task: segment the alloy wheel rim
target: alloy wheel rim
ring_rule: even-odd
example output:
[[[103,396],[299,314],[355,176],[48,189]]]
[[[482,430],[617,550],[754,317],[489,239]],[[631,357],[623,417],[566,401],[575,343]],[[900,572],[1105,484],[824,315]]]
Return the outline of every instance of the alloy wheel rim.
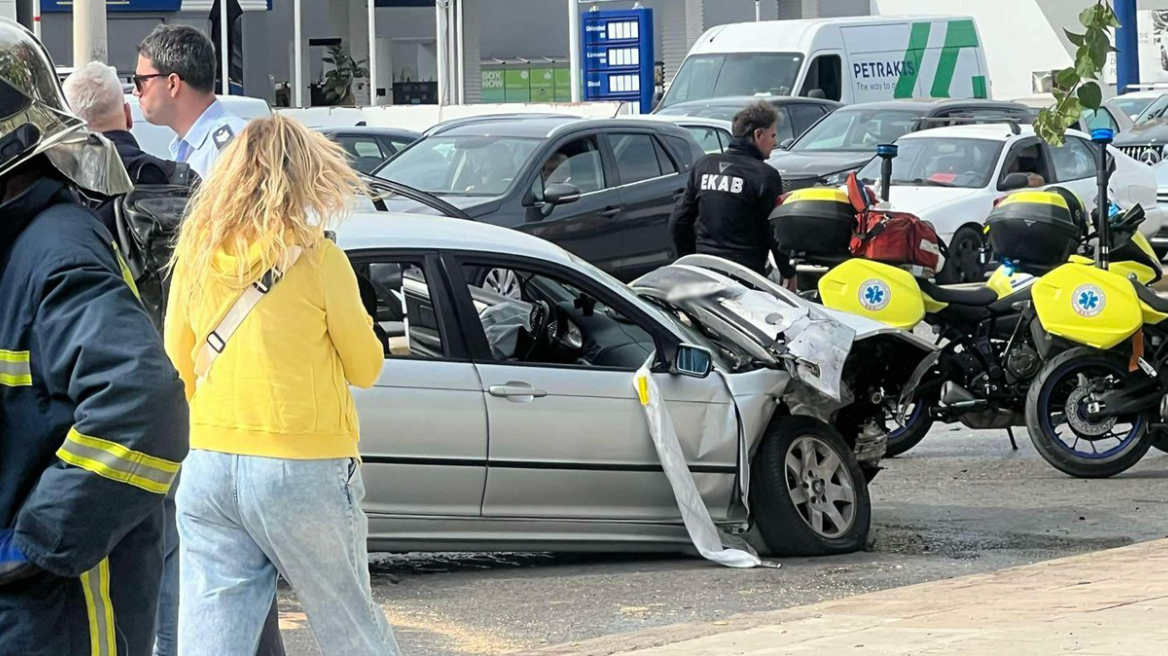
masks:
[[[784,466],[789,495],[797,511],[808,526],[819,535],[826,538],[837,538],[847,533],[854,523],[857,508],[855,485],[851,475],[842,459],[825,441],[813,436],[803,436],[794,440],[787,449]]]
[[[1045,428],[1053,442],[1059,447],[1077,457],[1090,460],[1106,459],[1125,451],[1135,440],[1143,426],[1142,418],[1115,417],[1093,422],[1086,416],[1085,407],[1088,396],[1085,392],[1093,384],[1092,377],[1100,375],[1113,375],[1117,372],[1095,365],[1087,365],[1072,371],[1043,395]]]

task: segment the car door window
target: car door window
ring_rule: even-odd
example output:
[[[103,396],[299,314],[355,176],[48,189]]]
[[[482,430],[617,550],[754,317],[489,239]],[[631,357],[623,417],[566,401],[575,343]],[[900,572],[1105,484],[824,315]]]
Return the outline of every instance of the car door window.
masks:
[[[609,137],[616,163],[617,173],[623,186],[659,177],[663,174],[657,157],[655,144],[652,136],[645,134],[614,134]]]
[[[1050,148],[1051,157],[1057,181],[1064,182],[1092,177],[1096,174],[1095,156],[1091,147],[1081,139],[1068,136],[1063,146]]]
[[[651,334],[615,309],[598,300],[597,296],[566,278],[517,268],[492,266],[486,263],[466,263],[462,269],[475,310],[489,346],[490,358],[493,362],[637,370],[656,348]]]
[[[388,156],[382,149],[377,139],[367,137],[339,136],[337,141],[349,154],[353,159],[353,166],[362,172],[369,173],[378,167]]]
[[[1037,139],[1029,139],[1016,144],[1010,151],[1006,159],[999,182],[1011,173],[1023,173],[1027,175],[1030,187],[1036,187],[1043,186],[1053,180],[1044,150]]]
[[[1086,131],[1102,128],[1110,129],[1117,132],[1119,128],[1115,120],[1106,108],[1101,107],[1097,110],[1093,110],[1085,107],[1080,120]]]
[[[719,137],[719,131],[713,128],[701,127],[690,127],[689,130],[705,154],[711,154],[724,152],[724,147]]]
[[[589,193],[607,188],[599,146],[595,137],[586,137],[566,143],[545,159],[531,189],[535,201],[542,201],[544,190],[550,184],[569,184],[579,189],[581,193]]]
[[[652,141],[657,158],[660,171],[664,175],[676,174],[679,170],[661,143],[654,137]]]
[[[792,120],[788,112],[786,107],[776,107],[778,118],[776,125],[776,133],[777,143],[781,143],[788,139],[792,139],[800,133],[794,131],[792,124]]]
[[[444,341],[425,272],[420,261],[381,258],[355,262],[354,266],[362,302],[366,310],[374,319],[374,330],[382,344],[386,357],[399,357],[415,359],[436,359],[445,357]]]
[[[822,96],[814,96],[836,101],[841,100],[842,83],[842,61],[839,55],[818,55],[807,68],[808,72],[799,96],[811,96],[814,91],[822,92]]]
[[[792,105],[787,108],[791,117],[792,128],[792,132],[795,137],[798,137],[825,114],[821,106],[813,104],[799,104]],[[783,139],[779,139],[780,144]]]

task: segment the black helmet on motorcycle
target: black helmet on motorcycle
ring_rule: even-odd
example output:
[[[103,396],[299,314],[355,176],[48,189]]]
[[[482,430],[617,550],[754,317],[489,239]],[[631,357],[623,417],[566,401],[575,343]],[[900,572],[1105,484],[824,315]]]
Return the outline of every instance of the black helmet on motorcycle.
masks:
[[[1090,231],[1090,224],[1088,215],[1084,204],[1077,194],[1073,191],[1065,187],[1059,186],[1053,186],[1046,189],[1046,191],[1058,194],[1065,200],[1073,222],[1080,228],[1080,237],[1085,237]]]
[[[34,157],[43,154],[55,169],[81,187],[108,196],[128,192],[132,185],[113,145],[103,137],[89,132],[85,122],[70,111],[53,63],[46,49],[26,28],[10,20],[0,18],[0,179]]]

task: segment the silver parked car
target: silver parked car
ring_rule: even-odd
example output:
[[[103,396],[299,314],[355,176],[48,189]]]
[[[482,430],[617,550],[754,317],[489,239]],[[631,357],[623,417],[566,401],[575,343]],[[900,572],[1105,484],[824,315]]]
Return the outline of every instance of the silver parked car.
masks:
[[[555,245],[523,233],[465,220],[358,211],[338,230],[338,243],[347,251],[387,354],[383,374],[374,389],[354,391],[360,416],[371,548],[392,551],[473,550],[680,550],[689,544],[676,500],[662,468],[632,379],[652,355],[652,370],[693,477],[713,520],[731,532],[743,533],[755,524],[773,552],[781,554],[840,553],[863,546],[871,515],[865,480],[875,473],[884,448],[883,406],[871,391],[889,375],[907,376],[930,346],[910,336],[846,314],[837,317],[754,274],[715,258],[689,258],[627,286]],[[865,344],[848,355],[853,337]]]

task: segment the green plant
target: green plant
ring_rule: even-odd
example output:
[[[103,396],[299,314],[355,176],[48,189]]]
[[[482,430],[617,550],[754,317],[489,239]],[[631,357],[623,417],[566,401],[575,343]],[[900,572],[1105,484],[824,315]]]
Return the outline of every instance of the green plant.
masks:
[[[1109,30],[1121,26],[1108,0],[1097,0],[1096,4],[1084,10],[1079,17],[1080,22],[1087,30],[1081,34],[1064,30],[1071,43],[1077,47],[1073,67],[1061,70],[1054,74],[1051,87],[1056,103],[1051,107],[1042,109],[1034,123],[1036,134],[1051,145],[1059,146],[1064,143],[1066,130],[1080,119],[1084,109],[1098,110],[1102,102],[1102,90],[1099,83],[1100,75],[1106,65],[1108,54],[1116,51],[1112,44]]]
[[[333,69],[325,73],[323,84],[324,99],[331,105],[353,103],[352,84],[355,79],[369,77],[369,72],[365,65],[367,60],[356,61],[351,57],[347,48],[339,44],[328,46],[328,55],[321,60],[333,65]]]

